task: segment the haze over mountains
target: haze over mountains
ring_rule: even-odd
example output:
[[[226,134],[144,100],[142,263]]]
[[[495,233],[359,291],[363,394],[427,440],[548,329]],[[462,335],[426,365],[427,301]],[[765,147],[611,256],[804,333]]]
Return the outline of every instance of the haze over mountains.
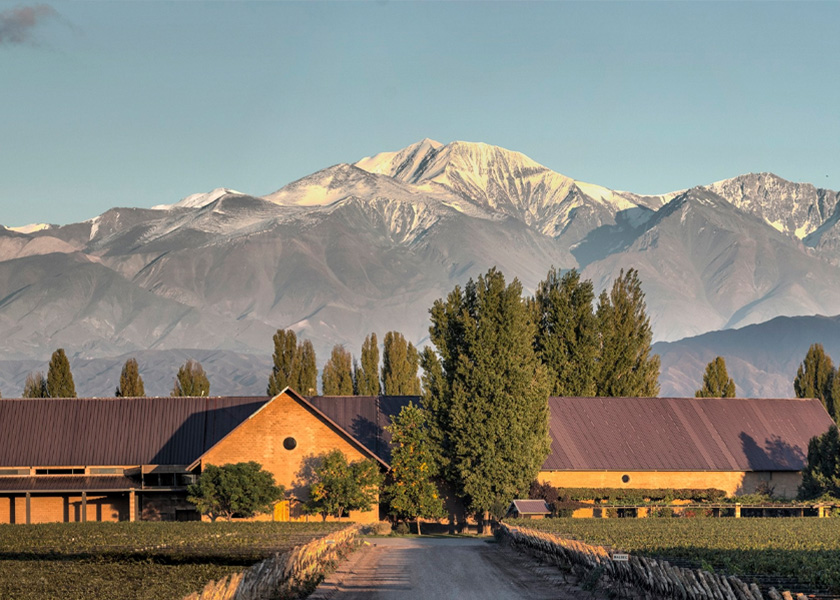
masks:
[[[656,340],[671,341],[712,331],[761,323],[779,316],[840,314],[840,193],[786,181],[770,173],[752,174],[656,197],[616,191],[561,175],[516,152],[484,144],[424,140],[404,149],[326,168],[261,198],[222,188],[151,209],[115,208],[80,224],[0,230],[0,389],[8,396],[19,394],[29,364],[43,364],[55,348],[63,346],[74,359],[101,359],[99,375],[76,381],[80,394],[111,395],[121,364],[112,357],[139,354],[162,368],[172,359],[156,352],[191,348],[209,352],[204,365],[212,380],[215,360],[220,374],[214,393],[264,393],[274,330],[289,327],[313,341],[321,362],[337,342],[356,354],[366,333],[400,330],[415,344],[425,343],[432,301],[496,264],[509,278],[518,277],[530,293],[552,265],[578,269],[601,290],[624,268],[639,269]],[[252,381],[227,352],[259,355],[260,375]],[[164,380],[146,383],[150,393],[167,394],[178,363]],[[671,378],[663,373],[663,393],[672,393]]]

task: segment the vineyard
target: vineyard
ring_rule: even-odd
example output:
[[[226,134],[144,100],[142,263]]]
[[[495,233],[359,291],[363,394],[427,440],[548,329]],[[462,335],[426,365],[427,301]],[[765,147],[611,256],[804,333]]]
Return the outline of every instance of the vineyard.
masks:
[[[221,579],[275,553],[281,552],[347,525],[336,523],[276,523],[272,522],[212,523],[193,522],[183,523],[122,522],[118,523],[63,523],[32,525],[0,525],[0,597],[21,600],[49,599],[76,600],[109,600],[116,598],[131,600],[176,600],[202,588],[208,581]]]
[[[509,524],[544,531],[593,544],[611,546],[613,550],[671,560],[686,561],[693,566],[739,576],[745,579],[775,577],[795,580],[812,588],[840,593],[840,519],[791,518],[779,519],[675,519],[661,518],[633,519],[563,519],[505,521]]]

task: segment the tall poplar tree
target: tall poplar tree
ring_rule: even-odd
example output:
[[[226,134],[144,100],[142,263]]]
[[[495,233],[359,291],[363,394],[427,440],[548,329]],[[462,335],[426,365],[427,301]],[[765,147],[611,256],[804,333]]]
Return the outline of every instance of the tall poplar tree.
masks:
[[[835,372],[832,360],[825,352],[821,343],[815,343],[810,346],[803,361],[798,368],[794,383],[794,390],[797,397],[802,398],[819,398],[830,415],[837,421],[837,408],[834,395],[833,395]]]
[[[596,377],[599,351],[598,327],[593,308],[594,294],[592,282],[588,280],[581,281],[579,273],[573,269],[561,277],[559,270],[553,267],[549,271],[545,280],[539,284],[531,304],[537,328],[535,347],[543,363],[547,366],[552,377],[552,394],[564,396],[594,396],[596,392]]]
[[[70,368],[69,361],[65,353],[64,349],[60,348],[53,353],[49,363],[47,377],[47,392],[50,398],[75,398],[76,394],[73,377]]]
[[[420,379],[418,375],[419,359],[419,354],[416,349],[400,332],[391,331],[385,334],[384,343],[382,374],[383,389],[386,395],[419,395],[421,391],[420,386]]]
[[[597,396],[626,397],[654,397],[658,395],[660,360],[658,355],[651,355],[652,331],[637,270],[631,268],[626,273],[622,269],[609,294],[605,291],[600,294],[596,315],[598,322],[600,345],[600,358],[597,380]]]
[[[280,393],[288,386],[299,391],[294,387],[299,381],[300,364],[298,353],[298,346],[296,334],[291,330],[278,329],[273,337],[274,348],[273,357],[273,365],[267,388],[267,395],[274,396]]]
[[[186,396],[208,396],[210,387],[209,381],[203,368],[199,362],[189,359],[185,364],[180,367],[175,379],[175,383],[172,391],[171,396],[175,397]]]
[[[548,417],[549,375],[534,351],[533,342],[536,332],[531,313],[522,296],[522,285],[515,279],[508,286],[501,272],[494,268],[476,281],[470,280],[463,291],[457,286],[446,298],[437,300],[431,310],[430,336],[440,358],[424,351],[424,363],[430,370],[427,380],[431,385],[426,400],[434,439],[440,440],[444,473],[466,505],[480,516],[484,525],[490,512],[501,513],[513,498],[526,493],[549,451]]]
[[[354,371],[354,376],[355,390],[358,395],[367,396],[373,396],[381,394],[381,388],[379,378],[379,350],[377,337],[375,333],[371,333],[364,341],[362,347],[360,364],[356,365]]]
[[[47,381],[42,372],[38,371],[29,373],[25,381],[24,389],[22,395],[23,398],[48,398],[49,396],[47,385]]]
[[[317,394],[317,378],[318,372],[316,364],[316,354],[312,342],[307,339],[298,345],[298,358],[300,366],[298,374],[297,387],[293,385],[292,387],[301,394],[312,396]]]
[[[324,366],[322,374],[322,391],[324,395],[353,395],[352,359],[351,354],[340,345],[335,345],[333,349],[330,357]]]
[[[695,392],[695,397],[728,398],[735,397],[736,393],[736,387],[733,379],[729,377],[724,358],[718,356],[707,365],[703,378],[703,386]]]
[[[120,378],[120,382],[116,389],[115,394],[118,397],[141,397],[145,396],[144,382],[139,373],[139,369],[137,361],[133,358],[129,358],[126,362],[122,370]]]

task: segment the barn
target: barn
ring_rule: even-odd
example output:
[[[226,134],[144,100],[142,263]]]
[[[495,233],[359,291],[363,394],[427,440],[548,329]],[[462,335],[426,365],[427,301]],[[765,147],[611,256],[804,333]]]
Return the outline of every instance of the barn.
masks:
[[[420,398],[387,396],[303,397],[288,389],[274,398],[258,397],[33,399],[0,399],[0,523],[33,523],[57,521],[188,520],[199,516],[186,500],[186,489],[205,465],[257,460],[288,492],[292,500],[278,504],[269,519],[304,519],[300,509],[308,489],[300,475],[315,456],[338,448],[351,460],[372,459],[386,471],[390,458],[389,436],[384,428],[409,400],[418,403]],[[558,487],[593,488],[718,488],[730,495],[752,493],[762,481],[772,486],[779,496],[795,497],[810,438],[825,432],[833,422],[818,399],[586,398],[550,397],[551,450],[537,478]],[[366,523],[380,518],[379,510],[351,513],[351,519]]]
[[[172,398],[0,399],[0,523],[141,520],[193,520],[199,516],[186,500],[186,487],[195,480],[204,465],[256,461],[273,474],[277,483],[284,485],[294,500],[277,504],[273,518],[281,520],[302,518],[299,501],[306,499],[306,485],[300,476],[303,467],[317,455],[338,448],[352,460],[371,459],[387,470],[390,455],[389,438],[383,428],[409,399],[401,397],[317,397],[307,399],[288,389],[274,398],[232,397]],[[378,510],[350,514],[351,519],[362,522],[379,520]]]
[[[815,399],[697,398],[591,398],[553,397],[549,399],[551,449],[538,478],[557,487],[576,488],[695,489],[718,488],[730,496],[754,493],[761,482],[770,485],[779,497],[796,497],[806,459],[809,439],[827,432],[833,422],[820,401]]]

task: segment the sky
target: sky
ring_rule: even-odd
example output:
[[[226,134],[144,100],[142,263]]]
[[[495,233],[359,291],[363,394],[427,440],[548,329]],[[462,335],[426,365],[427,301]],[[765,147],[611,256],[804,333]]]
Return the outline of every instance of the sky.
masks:
[[[524,153],[545,166],[576,179],[638,193],[664,193],[751,172],[770,171],[787,179],[840,189],[840,2],[515,2],[79,2],[29,3],[0,1],[0,225],[13,226],[42,222],[59,224],[82,221],[116,206],[150,207],[223,186],[262,196],[322,168],[401,148],[427,137],[445,143],[457,140],[484,142]]]

